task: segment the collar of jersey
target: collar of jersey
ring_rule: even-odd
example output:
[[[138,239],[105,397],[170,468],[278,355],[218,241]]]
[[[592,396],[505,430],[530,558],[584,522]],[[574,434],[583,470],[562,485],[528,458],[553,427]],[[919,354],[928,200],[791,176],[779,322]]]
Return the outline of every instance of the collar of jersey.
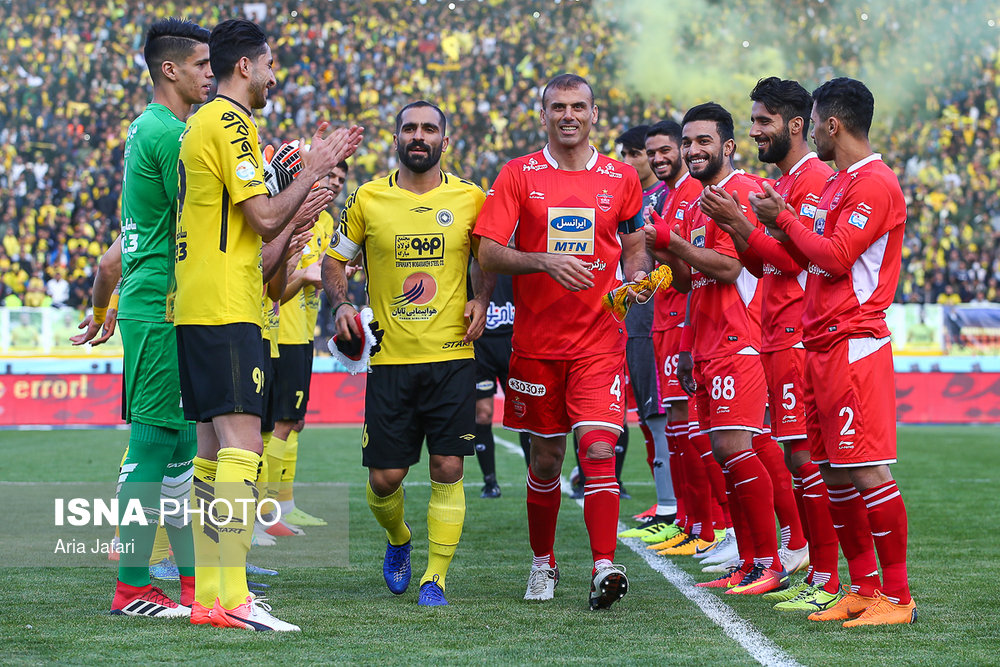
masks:
[[[815,152],[809,152],[798,161],[794,166],[789,169],[788,174],[792,174],[796,172],[805,162],[814,157],[818,157]]]
[[[730,173],[727,177],[717,184],[716,183],[716,187],[724,187],[727,182],[737,175],[741,175],[745,173],[744,170],[735,170]]]
[[[848,167],[846,171],[849,173],[851,173],[872,162],[883,159],[881,153],[873,153],[873,154],[859,161]]]
[[[561,169],[558,163],[549,151],[549,147],[547,143],[543,149],[543,155],[547,162],[555,169]],[[597,149],[591,143],[590,147],[592,151],[592,156],[585,166],[585,170],[589,171],[596,165],[599,155],[600,155]]]
[[[448,177],[447,173],[440,169],[441,181],[438,186],[422,194],[416,193],[403,187],[398,184],[398,178],[399,170],[398,168],[389,174],[387,181],[389,188],[395,188],[401,192],[405,192],[414,197],[424,197],[434,192],[442,186],[449,183]]]
[[[243,112],[247,117],[252,119],[252,114],[250,110],[240,103],[232,98],[221,94],[217,94],[216,97],[225,100],[229,102]]]

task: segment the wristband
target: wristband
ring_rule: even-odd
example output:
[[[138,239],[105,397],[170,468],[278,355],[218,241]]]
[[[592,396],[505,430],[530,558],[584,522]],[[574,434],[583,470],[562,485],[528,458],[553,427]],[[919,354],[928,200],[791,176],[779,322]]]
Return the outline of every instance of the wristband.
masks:
[[[654,248],[658,250],[668,250],[669,248],[671,237],[671,228],[666,224],[665,224],[655,226],[657,232],[656,239],[654,243]]]
[[[118,310],[119,298],[119,293],[115,292],[111,297],[110,302],[108,308],[110,310]]]
[[[336,314],[340,307],[344,305],[348,305],[352,307],[352,308],[355,306],[351,303],[346,301],[340,303],[332,309],[332,313],[335,318]]]
[[[94,323],[98,324],[102,324],[105,322],[108,309],[107,307],[96,307],[96,306],[92,308],[93,319]]]

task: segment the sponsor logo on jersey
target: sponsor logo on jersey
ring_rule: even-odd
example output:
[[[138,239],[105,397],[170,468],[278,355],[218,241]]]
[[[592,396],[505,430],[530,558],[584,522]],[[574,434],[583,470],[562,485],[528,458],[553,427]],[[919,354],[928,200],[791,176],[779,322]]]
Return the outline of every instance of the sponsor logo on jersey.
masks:
[[[449,227],[454,221],[454,215],[449,209],[440,209],[436,214],[436,220],[439,225],[443,227]]]
[[[596,173],[609,176],[610,178],[620,179],[624,176],[620,173],[615,171],[614,163],[609,162],[608,164],[602,167],[598,167],[596,170]]]
[[[825,223],[827,214],[827,210],[816,210],[814,218],[814,232],[822,237],[825,230]]]
[[[425,213],[431,211],[432,209],[428,207],[420,206],[415,207],[410,209],[411,212],[420,213]]]
[[[394,298],[392,303],[391,315],[398,320],[404,321],[421,320],[429,320],[437,314],[437,309],[427,305],[435,296],[438,288],[435,279],[429,274],[422,272],[415,272],[405,278],[402,285],[402,293]]]
[[[598,206],[604,213],[610,211],[612,204],[613,196],[607,192],[606,188],[602,193],[596,195],[596,198]]]
[[[235,174],[241,181],[249,181],[254,177],[256,170],[254,165],[249,160],[243,160],[236,165]]]
[[[489,391],[493,390],[495,386],[495,382],[492,380],[477,381],[476,388],[477,391]]]
[[[515,309],[513,304],[508,302],[500,306],[491,302],[486,313],[486,329],[495,329],[500,326],[514,324],[514,319]]]
[[[441,347],[442,350],[456,349],[469,346],[472,343],[459,340],[460,341],[451,341],[444,343]]]
[[[854,211],[849,218],[848,223],[860,229],[864,229],[868,221],[868,216],[863,214],[858,211]]]
[[[706,240],[706,226],[703,226],[696,228],[691,231],[691,244],[700,248],[704,248]]]
[[[522,170],[526,172],[533,171],[540,171],[548,168],[548,164],[544,163],[540,163],[534,158],[530,158],[527,164],[522,165]]]
[[[814,264],[810,264],[808,268],[808,273],[828,278],[833,277],[829,273]]]
[[[582,255],[593,255],[595,250],[595,230],[596,210],[592,208],[548,207],[547,251],[552,253]]]
[[[605,270],[607,265],[605,261],[601,259],[594,260],[595,261],[585,265],[585,268],[590,271],[601,271]]]
[[[529,199],[534,200],[544,200],[546,195],[542,192],[533,190],[529,194]]]
[[[494,195],[495,193],[494,189],[492,188],[491,188],[486,192],[486,196],[489,197]]]
[[[813,204],[803,203],[800,209],[799,213],[800,217],[806,217],[814,219],[817,211],[817,207]]]
[[[439,233],[431,234],[396,234],[395,239],[395,260],[397,266],[409,265],[430,266],[440,266],[444,264],[444,252],[445,244],[444,235]]]
[[[533,396],[544,396],[546,393],[546,388],[543,384],[531,383],[515,378],[508,378],[508,386],[511,390]]]

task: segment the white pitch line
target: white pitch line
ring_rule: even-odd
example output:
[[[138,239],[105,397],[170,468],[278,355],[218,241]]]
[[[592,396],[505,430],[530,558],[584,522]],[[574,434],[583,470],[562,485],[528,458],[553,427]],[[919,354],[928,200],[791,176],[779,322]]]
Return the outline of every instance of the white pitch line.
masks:
[[[756,629],[751,623],[742,618],[730,607],[706,590],[695,586],[693,578],[668,560],[658,558],[655,554],[646,549],[646,544],[637,538],[619,540],[645,561],[650,568],[659,573],[682,594],[693,603],[728,636],[742,646],[752,658],[761,664],[788,667],[803,667],[798,662]],[[495,441],[511,452],[523,458],[523,453],[519,445],[495,436]],[[563,492],[568,494],[570,487],[569,481],[563,476],[561,482]],[[583,499],[575,501],[583,507]],[[619,523],[619,531],[627,527]]]

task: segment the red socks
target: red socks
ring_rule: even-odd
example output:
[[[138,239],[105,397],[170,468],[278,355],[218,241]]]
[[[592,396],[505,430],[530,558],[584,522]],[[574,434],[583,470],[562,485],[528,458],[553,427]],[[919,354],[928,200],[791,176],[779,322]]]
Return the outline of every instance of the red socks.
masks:
[[[911,598],[908,583],[906,561],[907,539],[907,518],[905,506],[895,481],[892,480],[863,492],[862,497],[867,508],[868,518],[882,571],[883,584],[882,593],[898,604],[908,604]]]
[[[774,527],[773,491],[770,478],[766,469],[753,450],[743,450],[729,457],[723,464],[730,473],[732,487],[742,507],[743,519],[749,527],[753,546],[755,563],[768,568],[781,566],[777,551],[778,547]]]
[[[559,476],[549,480],[540,480],[529,468],[527,475],[527,508],[529,540],[535,558],[548,557],[550,568],[556,565],[553,551],[556,525],[562,496]]]
[[[882,590],[878,571],[872,533],[869,522],[869,514],[864,501],[852,484],[840,486],[829,486],[830,514],[839,539],[840,545],[848,564],[851,582],[851,591],[867,597],[872,597],[876,590]]]
[[[806,541],[792,489],[791,476],[784,459],[784,453],[768,431],[754,436],[752,440],[754,452],[767,471],[771,480],[773,504],[781,532],[781,545],[793,550],[805,547]]]
[[[618,435],[605,430],[595,430],[585,433],[579,440],[580,466],[585,477],[584,496],[584,517],[590,538],[592,554],[595,562],[602,559],[613,560],[617,541],[617,530],[619,511],[620,491],[615,475],[615,457],[600,459],[588,458],[587,453],[591,446],[597,443],[608,443],[613,450]]]
[[[833,526],[827,489],[817,465],[809,462],[799,467],[797,472],[801,479],[803,516],[808,527],[810,560],[812,571],[812,583],[823,586],[827,593],[835,593],[840,585],[838,570],[839,548],[837,533]]]

